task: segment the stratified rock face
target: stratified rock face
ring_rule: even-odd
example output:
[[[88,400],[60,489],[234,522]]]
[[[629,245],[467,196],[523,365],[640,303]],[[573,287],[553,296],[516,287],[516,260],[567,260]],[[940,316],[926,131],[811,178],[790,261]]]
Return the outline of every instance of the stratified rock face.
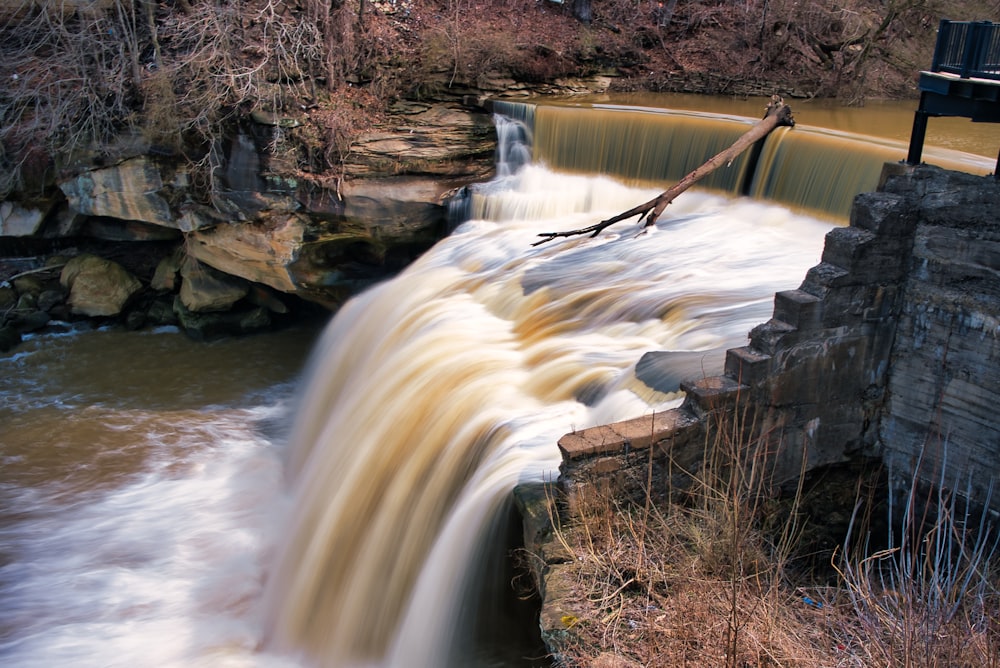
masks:
[[[348,173],[357,177],[384,176],[398,174],[420,174],[460,178],[479,177],[492,167],[492,157],[495,147],[495,129],[489,116],[456,106],[409,103],[396,109],[401,121],[396,130],[373,133],[363,137],[353,145],[346,165]]]
[[[1000,184],[993,179],[922,167],[908,178],[889,179],[884,189],[914,202],[919,215],[891,360],[888,409],[879,431],[885,444],[884,457],[891,469],[909,479],[915,464],[919,463],[918,476],[931,483],[942,479],[981,502],[989,499],[994,509],[1000,508],[997,493],[990,494],[1000,467],[1000,424],[996,418],[1000,397],[1000,218]]]
[[[87,254],[82,254],[70,260],[63,269],[60,278],[61,284],[70,291],[68,301],[74,313],[91,317],[118,315],[131,298],[143,287],[139,281],[120,265],[112,261]]]
[[[42,203],[0,202],[0,236],[66,237],[79,236],[120,243],[149,242],[175,243],[196,261],[237,278],[332,307],[359,289],[401,268],[447,233],[446,195],[460,185],[490,175],[496,137],[490,116],[479,107],[470,108],[457,103],[400,103],[396,112],[397,125],[359,139],[344,164],[345,179],[325,185],[297,180],[294,161],[286,164],[286,152],[274,150],[275,134],[260,129],[287,125],[286,120],[257,114],[233,137],[211,193],[193,193],[186,165],[165,157],[138,155],[67,178],[57,184],[62,194]],[[154,281],[154,291],[175,290],[177,269],[164,266]],[[192,313],[204,308],[199,299],[185,292],[184,302]]]
[[[169,227],[177,227],[168,202],[162,193],[164,185],[159,169],[153,162],[144,157],[137,157],[110,167],[86,172],[73,179],[60,184],[60,188],[66,196],[72,209],[80,214],[146,222]]]

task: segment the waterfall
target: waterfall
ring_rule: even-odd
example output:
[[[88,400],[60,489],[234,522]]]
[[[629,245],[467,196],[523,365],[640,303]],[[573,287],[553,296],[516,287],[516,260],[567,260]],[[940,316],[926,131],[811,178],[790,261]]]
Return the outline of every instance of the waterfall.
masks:
[[[491,665],[466,643],[485,607],[469,584],[484,577],[476,567],[500,547],[495,533],[515,483],[555,478],[560,460],[556,440],[568,431],[663,410],[678,403],[676,395],[655,393],[636,379],[634,366],[646,351],[686,351],[714,363],[720,349],[744,343],[747,331],[769,315],[775,290],[795,287],[819,255],[829,224],[768,204],[692,191],[677,199],[657,226],[638,236],[636,226],[623,223],[597,238],[576,238],[532,248],[537,232],[585,226],[649,198],[658,191],[627,186],[609,177],[563,174],[534,163],[469,191],[469,219],[397,277],[354,298],[334,317],[313,354],[288,452],[287,475],[295,496],[286,539],[267,583],[267,646],[321,666],[403,666],[407,668]]]
[[[562,103],[535,107],[526,119],[535,134],[534,159],[553,168],[572,172],[607,174],[636,185],[667,187],[734,142],[758,119],[737,116],[606,104]],[[777,202],[807,213],[837,220],[847,220],[855,194],[876,190],[884,163],[904,160],[908,146],[903,142],[812,127],[798,122],[794,128],[780,128],[771,133],[755,150],[750,150],[700,181],[699,188]],[[992,168],[990,163],[966,154],[932,149],[927,158],[943,168],[986,173]]]
[[[530,121],[508,116],[501,113],[495,113],[493,117],[497,135],[496,173],[499,178],[510,176],[523,166],[531,161],[531,147],[532,143],[530,125]],[[524,108],[531,108],[524,104]]]

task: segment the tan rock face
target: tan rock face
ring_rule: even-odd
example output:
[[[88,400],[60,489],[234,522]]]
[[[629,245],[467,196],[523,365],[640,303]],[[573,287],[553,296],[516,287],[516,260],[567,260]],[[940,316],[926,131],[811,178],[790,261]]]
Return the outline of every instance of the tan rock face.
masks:
[[[382,176],[394,174],[421,174],[454,177],[480,177],[492,167],[491,157],[495,147],[495,131],[490,116],[462,108],[439,105],[413,105],[409,112],[401,115],[401,125],[394,131],[369,134],[356,142],[348,159],[347,172],[356,177]]]
[[[175,290],[179,286],[178,275],[180,270],[181,262],[180,253],[175,253],[162,259],[158,264],[151,280],[150,287],[154,290],[167,292]]]
[[[159,170],[154,163],[143,157],[137,157],[108,168],[89,171],[59,185],[66,196],[72,209],[81,214],[129,220],[136,220],[171,227],[177,227],[167,199],[163,195],[164,184]]]
[[[247,280],[266,285],[283,292],[296,292],[296,286],[287,267],[293,263],[302,244],[308,225],[305,219],[297,215],[290,215],[280,219],[262,223],[225,224],[202,230],[194,231],[189,234],[186,249],[190,256],[218,270]]]
[[[113,316],[119,314],[127,303],[142,287],[140,282],[119,264],[93,255],[83,254],[69,260],[60,275],[60,283],[69,290],[69,303],[74,313],[91,317],[100,316]]]

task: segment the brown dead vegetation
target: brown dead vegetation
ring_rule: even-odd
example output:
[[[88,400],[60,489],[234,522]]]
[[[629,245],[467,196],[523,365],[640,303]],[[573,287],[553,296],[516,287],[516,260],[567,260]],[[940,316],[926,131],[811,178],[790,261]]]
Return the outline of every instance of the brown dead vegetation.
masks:
[[[492,74],[534,84],[605,71],[617,72],[617,86],[624,90],[671,90],[700,72],[714,75],[696,86],[704,93],[730,93],[727,83],[755,78],[811,95],[836,96],[855,103],[867,98],[912,95],[915,73],[929,61],[938,18],[990,18],[998,12],[997,0],[869,0],[798,2],[791,0],[718,1],[592,0],[589,25],[574,19],[573,3],[533,0],[107,0],[92,3],[4,1],[0,5],[0,180],[0,196],[38,186],[38,179],[72,165],[74,156],[92,160],[95,153],[111,155],[122,136],[140,136],[159,151],[182,152],[193,162],[202,164],[210,187],[216,145],[235,122],[254,111],[273,114],[294,128],[298,166],[306,175],[337,171],[354,135],[380,123],[390,102],[400,98],[456,99]]]
[[[761,667],[768,666],[885,668],[980,667],[1000,665],[1000,629],[996,530],[982,513],[939,484],[929,495],[892,489],[880,467],[864,464],[800,477],[798,486],[778,495],[768,473],[769,439],[745,440],[736,429],[718,434],[705,443],[705,459],[684,489],[648,489],[645,500],[628,501],[595,485],[577,487],[573,508],[552,521],[565,554],[559,582],[570,583],[555,607],[570,611],[561,617],[562,629],[551,633],[557,666],[580,668],[599,665],[675,667],[688,666]]]

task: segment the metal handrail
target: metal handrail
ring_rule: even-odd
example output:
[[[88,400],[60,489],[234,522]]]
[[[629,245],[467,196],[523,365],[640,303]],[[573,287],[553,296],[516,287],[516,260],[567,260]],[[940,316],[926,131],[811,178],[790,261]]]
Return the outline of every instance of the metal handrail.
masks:
[[[963,78],[978,78],[1000,80],[1000,24],[989,21],[967,22],[941,20],[939,27],[931,71],[955,74]]]

